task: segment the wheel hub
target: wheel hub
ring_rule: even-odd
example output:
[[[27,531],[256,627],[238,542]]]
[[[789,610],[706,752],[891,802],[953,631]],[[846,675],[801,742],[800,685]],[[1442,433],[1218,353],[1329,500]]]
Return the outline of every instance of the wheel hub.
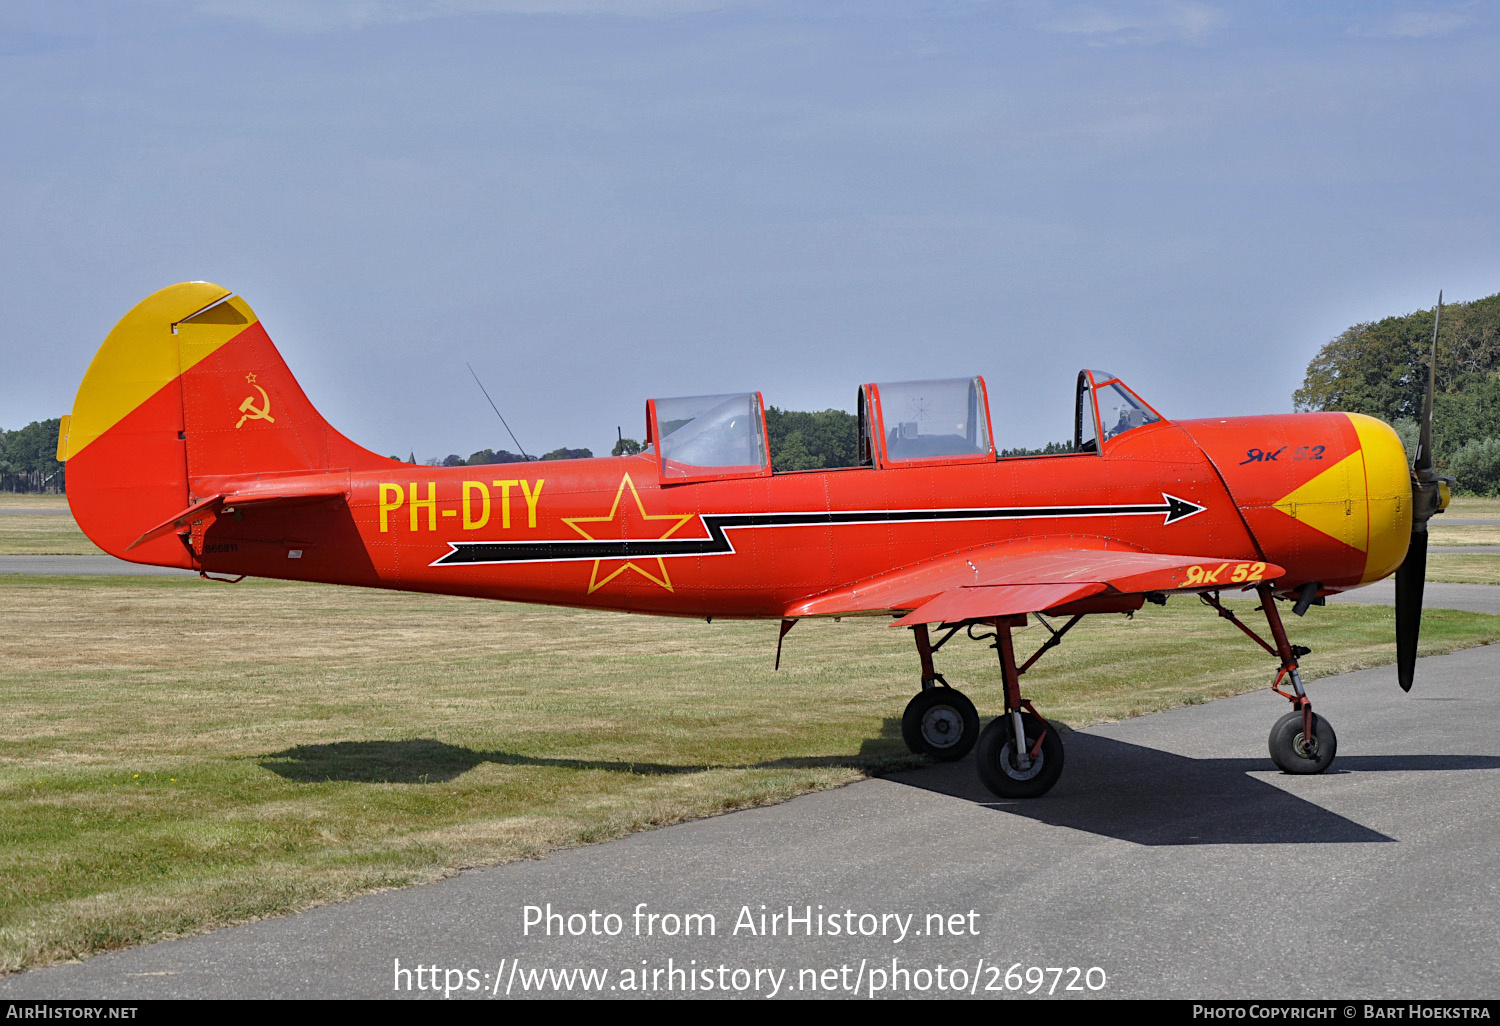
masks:
[[[927,711],[922,720],[921,728],[924,739],[933,746],[939,748],[948,748],[958,742],[962,733],[962,720],[957,710],[947,706],[938,706]]]
[[[1299,757],[1310,760],[1316,760],[1318,756],[1318,742],[1316,737],[1308,738],[1303,732],[1298,732],[1295,736],[1292,743],[1294,751]]]
[[[1010,739],[1006,741],[1001,750],[1001,767],[1007,776],[1016,780],[1030,780],[1037,776],[1042,770],[1044,763],[1043,753],[1039,751],[1030,761],[1030,766],[1024,770],[1019,768],[1014,740]]]

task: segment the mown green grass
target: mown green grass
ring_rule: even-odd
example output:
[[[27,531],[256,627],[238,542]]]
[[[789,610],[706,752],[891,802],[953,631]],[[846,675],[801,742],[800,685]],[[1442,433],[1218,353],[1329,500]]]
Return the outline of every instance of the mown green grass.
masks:
[[[0,492],[0,555],[99,555],[102,551],[86,537],[69,513],[66,496],[61,494]],[[34,512],[39,510],[58,511],[54,513]]]
[[[9,513],[0,508],[0,555],[95,555],[103,553],[80,530],[71,516],[43,514]]]
[[[1458,553],[1430,553],[1428,557],[1426,579],[1430,581],[1495,585],[1500,585],[1500,554]]]
[[[673,822],[770,802],[915,763],[899,741],[899,713],[917,685],[910,636],[884,620],[804,621],[787,638],[782,671],[772,672],[776,624],[665,620],[396,593],[254,581],[231,587],[184,578],[52,578],[0,576],[0,725],[0,968],[17,969],[307,907],[367,891],[433,879],[465,866],[502,862]],[[1193,600],[1182,597],[1134,617],[1090,617],[1026,677],[1027,692],[1048,716],[1076,726],[1265,687],[1274,668],[1267,656]],[[1335,604],[1291,624],[1295,640],[1312,646],[1308,677],[1392,661],[1391,610]],[[939,667],[988,714],[1002,702],[993,650],[957,638],[939,653]],[[1500,618],[1430,609],[1424,619],[1424,653],[1500,640]],[[1023,652],[1041,640],[1036,626],[1022,633]]]
[[[1469,496],[1454,496],[1445,514],[1454,517],[1476,519],[1500,519],[1500,498],[1493,498]]]
[[[0,491],[0,510],[11,509],[35,509],[39,508],[56,509],[68,509],[66,496],[59,493],[23,493]]]

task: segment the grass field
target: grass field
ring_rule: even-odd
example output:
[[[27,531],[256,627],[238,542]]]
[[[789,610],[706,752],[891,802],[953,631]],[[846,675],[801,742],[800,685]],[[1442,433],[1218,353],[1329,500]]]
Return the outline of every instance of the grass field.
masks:
[[[1500,524],[1492,525],[1467,525],[1444,523],[1440,515],[1429,523],[1430,545],[1495,545],[1500,553]]]
[[[899,739],[898,717],[915,687],[916,663],[908,635],[882,620],[806,621],[788,636],[782,671],[772,672],[775,624],[679,621],[513,606],[482,601],[256,581],[230,587],[181,578],[55,578],[0,576],[0,724],[0,968],[16,969],[289,911],[375,889],[432,879],[466,866],[534,857],[556,847],[604,840],[630,831],[774,801],[914,763]],[[1271,660],[1195,601],[1182,598],[1134,617],[1091,617],[1026,677],[1027,692],[1047,715],[1076,726],[1262,688],[1270,681]],[[1308,677],[1392,661],[1390,610],[1340,604],[1293,622],[1294,641],[1312,646]],[[988,713],[1001,703],[994,653],[957,639],[940,653],[940,668]],[[1432,610],[1424,617],[1424,653],[1500,640],[1500,617]],[[1282,700],[1266,696],[1267,724],[1282,711]],[[1034,627],[1021,635],[1023,651],[1041,640]]]
[[[23,494],[0,492],[0,555],[85,555],[100,554],[101,550],[88,540],[67,511],[67,499],[64,495],[44,494]],[[59,510],[61,515],[35,512],[42,510]]]
[[[1500,519],[1500,498],[1493,498],[1466,496],[1454,496],[1446,512],[1449,516],[1474,519]]]
[[[0,510],[0,555],[87,555],[102,554],[102,550],[92,544],[78,527],[71,516],[23,514],[7,514]]]
[[[68,509],[66,495],[49,493],[21,493],[0,491],[0,510],[13,509]]]
[[[1500,585],[1500,554],[1442,553],[1429,553],[1426,576],[1427,581],[1496,585]]]

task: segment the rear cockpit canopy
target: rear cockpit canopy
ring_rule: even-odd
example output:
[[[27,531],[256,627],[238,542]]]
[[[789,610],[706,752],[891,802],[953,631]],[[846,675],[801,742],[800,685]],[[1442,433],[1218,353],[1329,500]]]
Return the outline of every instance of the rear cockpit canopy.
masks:
[[[995,457],[986,391],[982,377],[866,384],[858,394],[862,463],[884,467],[993,461]]]

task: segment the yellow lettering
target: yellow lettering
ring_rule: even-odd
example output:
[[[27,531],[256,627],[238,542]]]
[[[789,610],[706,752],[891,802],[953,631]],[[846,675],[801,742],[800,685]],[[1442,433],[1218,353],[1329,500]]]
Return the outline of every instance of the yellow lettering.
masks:
[[[490,496],[488,488],[482,481],[464,481],[462,485],[463,495],[463,529],[470,530],[485,527],[490,515]],[[480,514],[476,517],[472,516],[473,498],[476,493],[481,501]]]
[[[511,525],[510,494],[510,489],[520,483],[515,480],[493,480],[492,485],[501,489],[501,504],[502,528],[509,529]]]
[[[389,530],[389,514],[402,506],[405,498],[405,491],[399,484],[389,483],[379,483],[379,504],[380,530],[383,534]]]
[[[1204,575],[1204,571],[1202,567],[1195,565],[1187,568],[1187,584],[1191,586],[1201,582]]]
[[[1253,564],[1248,580],[1257,582],[1261,580],[1266,569],[1266,564],[1263,562],[1257,562]]]
[[[545,479],[538,479],[535,484],[535,490],[530,489],[528,482],[523,480],[520,484],[528,507],[528,527],[535,528],[537,524],[537,510],[538,500]]]
[[[418,530],[418,510],[425,507],[427,511],[428,531],[436,531],[436,508],[435,483],[427,482],[427,497],[421,500],[417,498],[417,485],[414,481],[410,486],[409,516],[410,522],[410,529],[414,532]]]

